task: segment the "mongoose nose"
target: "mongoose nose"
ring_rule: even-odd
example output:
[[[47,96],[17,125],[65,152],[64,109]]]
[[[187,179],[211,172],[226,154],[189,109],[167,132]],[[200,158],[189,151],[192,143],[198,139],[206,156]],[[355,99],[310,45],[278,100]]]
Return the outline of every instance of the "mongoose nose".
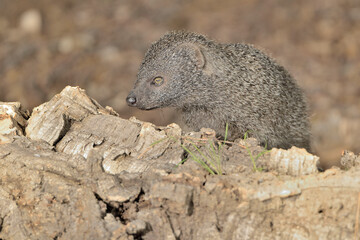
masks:
[[[126,99],[127,104],[130,106],[134,106],[136,102],[136,98],[135,95],[131,94],[129,94],[129,95]]]

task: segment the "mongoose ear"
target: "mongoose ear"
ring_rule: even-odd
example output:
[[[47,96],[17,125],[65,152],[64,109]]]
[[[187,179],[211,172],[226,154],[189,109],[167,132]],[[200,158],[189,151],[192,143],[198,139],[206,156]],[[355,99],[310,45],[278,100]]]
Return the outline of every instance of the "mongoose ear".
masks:
[[[183,50],[187,51],[190,56],[195,62],[198,69],[204,69],[206,62],[205,56],[203,52],[202,51],[201,47],[193,43],[184,43],[180,45],[176,48],[184,49]]]

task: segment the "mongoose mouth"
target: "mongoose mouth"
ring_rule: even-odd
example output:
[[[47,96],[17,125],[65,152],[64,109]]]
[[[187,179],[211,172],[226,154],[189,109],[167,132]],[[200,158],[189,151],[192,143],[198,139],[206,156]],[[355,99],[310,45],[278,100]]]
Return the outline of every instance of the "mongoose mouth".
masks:
[[[138,106],[136,104],[132,104],[128,103],[128,106],[133,107],[135,107],[141,110],[149,111],[150,110],[156,109],[159,107],[152,107]]]
[[[126,99],[127,105],[131,107],[135,107],[142,110],[150,110],[154,109],[159,108],[158,106],[150,107],[145,106],[139,102],[139,101],[136,96],[132,91],[127,97]]]
[[[160,107],[151,107],[149,108],[141,106],[139,106],[136,108],[147,111],[159,108]]]

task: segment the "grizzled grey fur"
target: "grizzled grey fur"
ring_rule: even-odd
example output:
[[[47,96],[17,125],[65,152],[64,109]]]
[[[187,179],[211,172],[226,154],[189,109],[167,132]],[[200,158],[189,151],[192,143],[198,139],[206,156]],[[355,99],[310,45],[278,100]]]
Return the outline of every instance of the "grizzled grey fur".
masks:
[[[181,31],[168,33],[150,47],[139,70],[137,80],[127,99],[128,104],[145,110],[166,107],[175,107],[181,110],[186,124],[195,130],[205,127],[212,128],[219,134],[224,134],[226,123],[229,124],[230,139],[242,138],[246,132],[255,137],[264,145],[286,149],[295,146],[310,149],[310,137],[307,107],[301,90],[289,73],[272,59],[251,45],[243,44],[223,44],[213,41],[202,35]],[[153,80],[160,77],[161,81]]]

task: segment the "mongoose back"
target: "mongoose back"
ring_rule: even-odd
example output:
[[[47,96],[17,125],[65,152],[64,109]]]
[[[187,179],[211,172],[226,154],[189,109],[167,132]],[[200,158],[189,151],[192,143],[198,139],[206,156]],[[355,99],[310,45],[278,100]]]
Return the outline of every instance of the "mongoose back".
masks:
[[[153,44],[147,52],[143,62],[140,67],[134,87],[126,99],[129,106],[133,106],[145,110],[167,107],[175,107],[181,110],[183,119],[188,126],[194,130],[198,130],[203,127],[213,128],[219,135],[224,135],[226,123],[228,123],[230,139],[242,138],[246,132],[259,140],[261,144],[270,148],[275,147],[287,149],[294,146],[310,149],[310,134],[307,108],[302,91],[288,72],[269,57],[259,50],[250,45],[244,44],[224,44],[213,41],[202,35],[194,33],[181,31],[175,31],[166,34],[159,40]]]

